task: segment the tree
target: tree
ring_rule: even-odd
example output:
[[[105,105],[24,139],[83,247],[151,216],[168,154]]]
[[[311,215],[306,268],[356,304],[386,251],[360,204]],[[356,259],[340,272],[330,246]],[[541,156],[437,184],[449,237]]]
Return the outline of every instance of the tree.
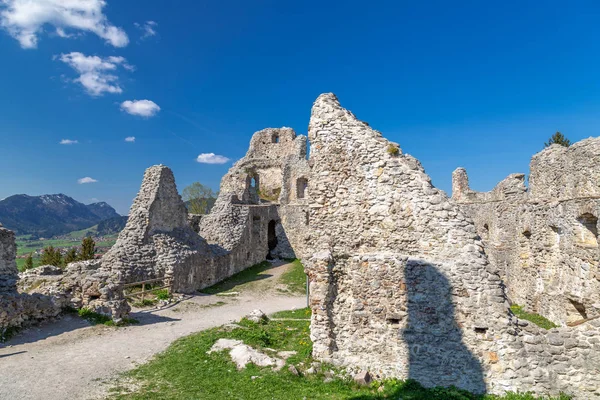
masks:
[[[207,214],[214,203],[216,195],[211,188],[205,186],[198,182],[195,182],[183,189],[183,200],[186,202],[189,212],[193,214]]]
[[[65,254],[64,261],[65,265],[67,265],[78,260],[79,256],[76,248],[72,248]]]
[[[26,258],[25,260],[24,267],[25,270],[32,269],[33,267],[33,260],[31,252]]]
[[[545,142],[545,147],[548,147],[552,145],[552,144],[556,144],[561,145],[565,147],[569,147],[571,144],[570,140],[565,137],[562,133],[557,131],[556,133],[551,136],[550,140],[546,143]]]
[[[85,237],[82,242],[80,255],[79,256],[79,260],[83,261],[86,260],[93,260],[95,257],[95,241],[90,237]]]
[[[53,246],[49,246],[44,248],[40,259],[40,265],[52,265],[58,267],[63,267],[63,262],[62,255],[59,249],[54,249]]]

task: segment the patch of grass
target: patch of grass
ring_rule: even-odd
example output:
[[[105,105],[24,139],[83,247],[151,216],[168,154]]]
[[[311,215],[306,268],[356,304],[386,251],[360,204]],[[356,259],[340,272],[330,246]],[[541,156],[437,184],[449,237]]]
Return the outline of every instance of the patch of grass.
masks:
[[[139,308],[147,307],[156,305],[158,302],[158,300],[156,299],[152,299],[146,298],[142,300],[140,300],[138,301],[133,303],[132,306]]]
[[[116,323],[109,317],[105,315],[94,312],[86,307],[81,309],[77,310],[77,314],[82,318],[94,325],[101,324],[108,326],[116,326],[120,327],[139,323],[139,321],[135,319],[131,318],[123,318],[120,322]]]
[[[523,307],[515,304],[513,304],[510,309],[514,315],[521,319],[529,321],[544,329],[550,329],[558,327],[556,324],[544,317],[538,314],[526,312]]]
[[[169,300],[171,297],[171,295],[167,289],[161,289],[163,290],[158,290],[153,292],[153,293],[159,301],[160,300]]]
[[[297,260],[293,260],[292,265],[286,272],[282,274],[280,279],[283,284],[286,284],[290,292],[295,293],[306,293],[306,275],[304,272],[304,268],[300,260],[296,259]]]
[[[294,319],[310,319],[311,315],[311,308],[303,308],[294,310],[277,312],[271,315],[271,318]]]
[[[399,147],[397,145],[393,144],[389,144],[386,150],[389,155],[395,156],[399,155],[400,151]]]
[[[264,261],[246,269],[226,279],[225,280],[210,287],[200,290],[201,293],[208,294],[215,294],[232,290],[237,286],[254,281],[260,280],[267,276],[261,273],[273,267],[268,261]]]
[[[180,339],[148,363],[124,374],[111,391],[110,400],[136,400],[167,399],[176,400],[199,399],[229,399],[252,400],[275,399],[334,399],[370,400],[379,399],[432,400],[540,400],[543,399],[529,394],[510,394],[503,396],[480,396],[454,388],[440,388],[426,389],[414,381],[387,380],[364,387],[358,386],[350,379],[337,377],[328,382],[324,381],[324,371],[331,370],[332,366],[324,366],[315,374],[294,375],[285,367],[277,372],[268,367],[262,368],[249,363],[244,370],[237,370],[227,351],[206,354],[219,338],[237,339],[266,353],[273,354],[272,349],[276,351],[297,351],[286,363],[295,365],[302,372],[310,367],[312,346],[309,336],[309,321],[271,321],[265,324],[256,324],[244,319],[236,329],[215,328]],[[281,315],[293,315],[301,310],[296,310]],[[553,398],[559,400],[569,400],[567,396]]]

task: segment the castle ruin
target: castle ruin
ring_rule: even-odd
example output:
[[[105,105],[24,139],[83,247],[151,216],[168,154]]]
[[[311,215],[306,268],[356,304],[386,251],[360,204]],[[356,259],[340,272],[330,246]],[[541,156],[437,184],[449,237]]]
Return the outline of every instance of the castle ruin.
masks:
[[[367,370],[378,378],[412,378],[427,386],[454,386],[475,392],[530,391],[552,395],[564,390],[582,400],[600,395],[600,341],[598,225],[600,182],[600,139],[587,139],[567,148],[552,146],[533,157],[528,190],[522,174],[512,175],[487,194],[470,191],[465,170],[454,171],[452,199],[435,187],[419,162],[341,106],[334,94],[318,96],[312,108],[307,139],[288,128],[262,130],[253,135],[248,152],[222,179],[219,196],[211,212],[206,216],[188,215],[170,169],[159,164],[146,170],[140,191],[131,208],[129,219],[115,246],[79,281],[112,282],[104,297],[84,295],[86,291],[72,290],[69,298],[95,304],[107,314],[120,315],[123,309],[118,285],[154,278],[167,278],[174,291],[189,293],[211,285],[268,258],[301,257],[309,278],[313,357],[354,371]],[[547,331],[515,316],[508,307],[518,303],[562,325]],[[9,246],[3,250],[0,262],[0,285],[13,288],[16,275]]]

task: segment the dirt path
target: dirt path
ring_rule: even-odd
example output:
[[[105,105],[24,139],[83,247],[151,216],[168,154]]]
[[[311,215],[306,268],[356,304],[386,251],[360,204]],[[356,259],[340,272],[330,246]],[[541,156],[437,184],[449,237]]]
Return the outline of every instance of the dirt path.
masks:
[[[286,296],[277,293],[278,278],[290,265],[286,264],[274,267],[265,272],[258,281],[235,288],[239,295],[234,297],[213,295],[193,296],[161,310],[137,311],[131,315],[141,323],[129,327],[115,328],[102,325],[92,326],[75,316],[67,316],[58,321],[27,330],[0,348],[0,399],[18,400],[22,399],[41,400],[98,399],[103,397],[110,386],[110,381],[121,373],[149,360],[153,355],[163,350],[176,339],[192,333],[238,320],[258,307],[268,314],[279,311],[305,307],[305,296]]]

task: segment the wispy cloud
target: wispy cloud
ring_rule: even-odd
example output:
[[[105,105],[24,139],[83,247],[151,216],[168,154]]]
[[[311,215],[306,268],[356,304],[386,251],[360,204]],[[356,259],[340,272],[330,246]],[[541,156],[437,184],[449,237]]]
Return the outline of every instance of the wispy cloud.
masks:
[[[125,142],[129,142],[131,143],[135,142],[136,138],[132,136],[128,137],[126,137],[125,140]]]
[[[134,101],[126,100],[121,105],[121,109],[129,114],[134,115],[145,117],[151,117],[157,114],[161,109],[157,104],[152,101],[148,100],[132,100]]]
[[[96,56],[87,56],[79,52],[72,52],[67,54],[63,54],[54,57],[70,66],[79,74],[79,78],[72,80],[81,84],[90,95],[95,96],[100,96],[106,93],[122,93],[122,89],[118,82],[118,77],[113,73],[120,66],[131,71],[135,68],[126,62],[128,61],[123,57],[112,56],[104,58]]]
[[[79,143],[78,140],[64,139],[62,139],[59,143],[62,145],[68,145],[77,144]]]
[[[229,158],[226,157],[221,155],[217,155],[213,153],[203,153],[198,156],[196,160],[198,163],[211,164],[224,164],[228,162]]]
[[[157,35],[156,27],[159,25],[154,21],[146,21],[146,22],[139,24],[141,23],[134,23],[134,26],[143,32],[143,33],[140,39],[143,40]]]
[[[19,42],[22,48],[30,49],[37,47],[39,36],[44,30],[44,26],[48,25],[52,26],[59,37],[67,38],[74,36],[66,31],[71,30],[94,33],[114,47],[126,47],[130,40],[124,30],[111,24],[102,11],[106,4],[106,0],[0,0],[0,26]]]
[[[78,179],[78,184],[82,184],[95,183],[99,181],[90,177],[86,177]]]

